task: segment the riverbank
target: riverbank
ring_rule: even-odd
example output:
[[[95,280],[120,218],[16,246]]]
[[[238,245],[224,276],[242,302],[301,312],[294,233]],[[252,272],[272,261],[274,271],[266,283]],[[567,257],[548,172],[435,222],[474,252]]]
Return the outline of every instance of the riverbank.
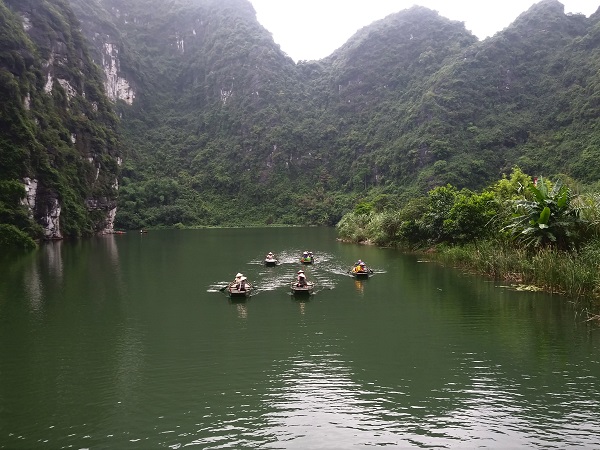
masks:
[[[499,242],[484,241],[457,246],[440,245],[426,251],[417,252],[437,262],[457,268],[462,268],[493,279],[505,281],[517,289],[539,290],[568,297],[585,313],[587,318],[600,323],[600,240],[594,240],[576,252],[560,251],[548,248],[539,249],[535,251],[503,245]]]

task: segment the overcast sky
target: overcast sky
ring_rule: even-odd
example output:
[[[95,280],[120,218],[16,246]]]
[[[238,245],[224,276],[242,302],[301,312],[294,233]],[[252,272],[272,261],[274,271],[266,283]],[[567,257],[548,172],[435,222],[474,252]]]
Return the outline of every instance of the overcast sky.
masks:
[[[320,59],[329,55],[344,44],[357,30],[391,14],[411,7],[416,4],[438,11],[440,15],[450,19],[464,22],[467,29],[482,40],[507,27],[523,12],[539,1],[533,0],[250,0],[256,10],[258,20],[267,30],[271,32],[276,43],[295,61]],[[588,16],[596,11],[600,5],[600,0],[562,0],[566,13],[581,13]]]

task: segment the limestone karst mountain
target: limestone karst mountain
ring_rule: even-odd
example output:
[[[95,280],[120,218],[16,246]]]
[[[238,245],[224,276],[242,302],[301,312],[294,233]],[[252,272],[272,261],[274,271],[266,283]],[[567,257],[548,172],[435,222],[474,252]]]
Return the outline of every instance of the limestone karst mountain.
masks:
[[[369,198],[384,206],[399,203],[434,186],[451,183],[459,187],[480,188],[517,165],[529,173],[566,174],[588,185],[599,180],[600,132],[597,123],[600,105],[600,12],[589,17],[567,14],[559,0],[541,0],[501,33],[480,42],[459,22],[451,21],[424,7],[413,7],[391,15],[358,31],[347,43],[324,60],[293,62],[258,22],[249,0],[44,0],[40,2],[2,0],[3,22],[17,30],[11,36],[3,35],[2,90],[17,82],[19,89],[12,92],[15,110],[4,110],[1,120],[6,133],[3,158],[16,148],[9,171],[2,171],[2,180],[35,179],[46,191],[53,173],[64,191],[53,196],[61,202],[61,234],[102,229],[101,212],[114,211],[116,192],[115,176],[121,160],[116,220],[119,227],[134,228],[163,225],[308,224],[334,224],[355,202]],[[26,109],[28,94],[62,120],[54,127],[43,128],[36,120],[37,108]],[[48,170],[41,172],[36,164],[54,151],[47,141],[56,136],[63,159],[48,158]],[[37,202],[33,214],[40,224],[41,203]],[[40,154],[31,164],[18,156]],[[54,90],[47,93],[48,73]],[[78,59],[77,65],[55,63]]]

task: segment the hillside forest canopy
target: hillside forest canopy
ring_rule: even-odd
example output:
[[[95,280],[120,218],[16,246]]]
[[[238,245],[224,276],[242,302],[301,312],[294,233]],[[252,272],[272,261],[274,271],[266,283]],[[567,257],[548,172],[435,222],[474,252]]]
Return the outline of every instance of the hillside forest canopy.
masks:
[[[0,109],[0,221],[11,233],[33,238],[43,237],[51,204],[60,204],[62,234],[67,237],[94,233],[103,228],[108,213],[116,208],[115,227],[126,229],[166,226],[222,226],[275,224],[334,225],[359,204],[375,204],[379,210],[400,210],[402,205],[441,186],[480,191],[517,167],[528,175],[571,180],[582,193],[599,189],[600,124],[600,11],[589,17],[566,13],[558,0],[541,0],[495,36],[480,41],[460,23],[418,6],[395,13],[360,30],[327,59],[295,62],[276,45],[270,33],[260,25],[248,0],[0,0],[0,85],[4,100]],[[27,195],[19,188],[25,178],[38,180],[38,201],[32,211],[22,200]],[[128,96],[111,95],[112,90],[127,85]]]

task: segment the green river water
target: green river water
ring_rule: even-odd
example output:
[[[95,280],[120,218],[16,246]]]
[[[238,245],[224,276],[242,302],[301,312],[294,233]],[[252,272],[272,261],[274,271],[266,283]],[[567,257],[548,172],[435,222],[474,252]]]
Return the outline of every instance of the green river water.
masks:
[[[339,243],[332,228],[267,228],[257,229],[171,230],[108,236],[79,241],[49,243],[26,257],[0,258],[0,449],[129,449],[175,448],[223,449],[512,448],[600,448],[600,330],[582,321],[565,298],[540,293],[522,292],[393,250]],[[316,294],[304,301],[291,297],[288,283],[300,268],[299,257],[303,249],[315,252],[316,264],[304,267],[310,280],[317,282]],[[244,302],[232,302],[220,289],[241,270],[257,287],[256,295]],[[359,283],[345,272],[360,257],[376,271],[373,277]],[[280,256],[280,266],[265,267],[262,260],[269,250]]]

